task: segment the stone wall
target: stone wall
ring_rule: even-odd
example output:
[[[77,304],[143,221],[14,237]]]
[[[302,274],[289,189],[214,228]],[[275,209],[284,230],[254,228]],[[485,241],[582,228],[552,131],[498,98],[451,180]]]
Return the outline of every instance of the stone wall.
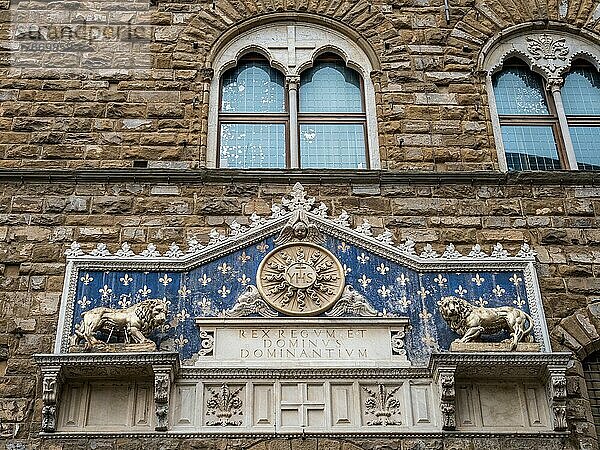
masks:
[[[144,169],[132,174],[122,174],[128,181],[91,180],[46,182],[34,177],[10,183],[5,172],[0,189],[0,262],[0,415],[3,437],[14,436],[20,443],[35,438],[40,425],[40,384],[31,354],[52,351],[65,266],[64,252],[72,240],[78,240],[87,251],[102,241],[114,252],[126,240],[138,252],[152,241],[162,253],[172,241],[180,243],[193,234],[204,238],[213,226],[223,231],[233,219],[244,224],[252,212],[268,214],[272,201],[279,201],[292,187],[280,178],[268,179],[268,173],[257,173],[265,182],[258,183],[240,174],[236,180],[214,173],[212,182],[203,182],[199,176],[175,183]],[[335,216],[345,209],[357,225],[366,217],[378,228],[387,227],[399,239],[410,236],[420,247],[429,242],[439,252],[452,241],[463,254],[476,242],[488,251],[499,240],[513,255],[525,239],[538,253],[541,290],[555,350],[572,350],[581,358],[598,346],[600,323],[596,313],[600,290],[598,267],[600,259],[600,188],[585,186],[593,177],[584,174],[561,177],[474,175],[465,181],[447,174],[434,182],[425,176],[414,176],[410,181],[399,175],[360,184],[360,173],[339,184],[325,173],[324,183],[311,183],[308,174],[293,177],[304,183],[309,194],[324,202]],[[570,371],[568,412],[573,435],[568,448],[579,448],[579,439],[592,443],[595,439],[580,362],[576,361]],[[459,448],[489,448],[473,442]],[[402,443],[403,448],[442,448],[417,446]],[[527,444],[524,448],[546,448]]]
[[[215,41],[227,28],[267,13],[306,13],[322,19],[338,21],[361,33],[378,56],[381,67],[371,75],[376,89],[382,168],[447,171],[498,168],[483,75],[477,68],[477,59],[483,44],[504,28],[525,22],[540,27],[550,20],[559,28],[597,32],[600,28],[595,1],[562,2],[524,0],[516,4],[508,1],[476,2],[472,0],[451,1],[447,23],[442,0],[390,2],[312,1],[235,1],[191,2],[170,0],[155,2],[68,2],[68,9],[56,2],[14,1],[0,15],[1,45],[0,80],[0,166],[7,167],[132,167],[135,160],[150,167],[197,167],[205,164],[208,109],[208,83],[210,79],[210,52]]]

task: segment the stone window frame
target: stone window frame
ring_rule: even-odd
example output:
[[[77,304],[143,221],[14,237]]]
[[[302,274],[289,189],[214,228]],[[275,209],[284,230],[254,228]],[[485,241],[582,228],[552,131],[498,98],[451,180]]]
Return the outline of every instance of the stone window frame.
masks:
[[[561,90],[565,77],[572,68],[574,61],[584,60],[600,71],[600,38],[589,33],[583,33],[579,30],[566,30],[552,29],[548,23],[543,29],[537,24],[521,24],[504,30],[488,41],[481,50],[477,68],[485,74],[485,82],[495,143],[497,152],[499,167],[502,172],[509,172],[502,136],[500,120],[497,110],[492,80],[494,75],[502,70],[505,62],[512,58],[519,58],[530,70],[542,76],[546,89],[551,94],[547,96],[550,110],[557,117],[560,134],[557,138],[557,150],[566,162],[565,170],[579,170],[569,130],[569,126],[563,105]],[[543,47],[539,45],[540,41],[547,42],[547,46]]]
[[[269,61],[270,65],[284,74],[287,87],[287,100],[289,111],[297,110],[299,82],[301,73],[312,66],[319,57],[326,53],[332,53],[340,57],[348,67],[358,72],[362,79],[366,121],[366,137],[365,141],[368,169],[356,170],[372,170],[381,169],[375,96],[375,86],[371,77],[377,74],[380,69],[374,50],[357,32],[344,25],[334,21],[323,21],[310,15],[299,15],[292,19],[277,15],[239,27],[222,36],[213,48],[208,59],[213,72],[209,90],[209,108],[206,165],[210,168],[218,168],[218,126],[221,77],[229,69],[236,66],[243,57],[250,53],[259,53]],[[297,133],[290,132],[288,145],[291,158],[287,169],[299,169],[299,142]],[[289,114],[289,130],[295,130],[299,127],[297,115]],[[303,42],[301,37],[312,37],[310,43]]]

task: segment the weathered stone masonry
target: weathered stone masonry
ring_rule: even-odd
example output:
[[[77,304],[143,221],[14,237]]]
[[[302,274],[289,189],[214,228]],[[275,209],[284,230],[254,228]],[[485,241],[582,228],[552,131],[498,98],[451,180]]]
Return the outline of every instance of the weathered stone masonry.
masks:
[[[64,273],[64,251],[73,239],[89,250],[99,241],[115,249],[127,241],[138,251],[152,241],[161,251],[193,234],[204,235],[214,227],[223,231],[233,219],[245,224],[252,212],[267,214],[272,200],[281,198],[297,180],[337,215],[344,208],[359,224],[364,216],[377,228],[389,228],[399,240],[408,236],[421,244],[430,242],[438,252],[450,241],[462,252],[476,242],[487,248],[499,241],[514,253],[525,239],[538,253],[542,295],[555,351],[570,350],[576,355],[567,380],[569,436],[552,448],[587,449],[597,446],[580,360],[600,347],[600,226],[600,192],[598,175],[577,173],[505,175],[499,173],[483,75],[477,71],[476,60],[483,45],[504,28],[524,23],[536,28],[550,27],[595,36],[600,32],[599,2],[586,0],[564,1],[450,0],[450,22],[445,22],[443,1],[195,1],[128,2],[128,11],[111,2],[71,3],[71,10],[51,2],[0,0],[0,210],[0,444],[10,448],[178,448],[278,450],[342,450],[386,448],[417,449],[469,449],[550,448],[542,438],[471,438],[358,440],[354,443],[324,439],[254,441],[215,439],[123,439],[39,440],[42,381],[30,355],[52,351]],[[209,58],[214,44],[226,29],[276,13],[290,16],[302,13],[351,26],[372,45],[381,66],[371,74],[375,86],[382,172],[286,172],[205,170],[208,118],[208,89],[212,75]],[[130,19],[150,38],[125,51],[107,42],[104,55],[66,54],[45,66],[27,65],[36,55],[10,49],[11,25],[24,14],[55,14],[56,23],[110,23],[126,26]],[[79,14],[78,9],[97,12],[94,16]],[[135,163],[149,168],[131,169]]]

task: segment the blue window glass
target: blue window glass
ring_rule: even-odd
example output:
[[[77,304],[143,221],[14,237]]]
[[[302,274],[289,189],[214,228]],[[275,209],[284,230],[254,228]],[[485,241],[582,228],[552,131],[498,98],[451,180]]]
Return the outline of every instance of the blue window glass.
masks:
[[[307,168],[317,168],[321,167],[355,169],[367,168],[365,149],[365,140],[364,125],[351,123],[337,124],[305,123],[300,125],[300,158],[301,166]]]
[[[573,145],[579,170],[600,170],[600,127],[582,126],[570,126],[569,129],[571,138]]]
[[[495,75],[493,79],[493,85],[498,115],[548,115],[549,112],[543,89],[541,77],[524,67],[508,67],[501,72]]]
[[[285,124],[231,123],[221,123],[220,167],[229,168],[282,168],[286,167],[285,154]]]
[[[584,115],[588,116],[595,115],[600,115],[600,75],[596,69],[592,67],[576,67],[566,75],[564,84],[561,90],[561,94],[565,113],[568,115]]]
[[[560,170],[561,168],[552,126],[525,126],[501,125],[504,147],[509,170]]]
[[[284,93],[284,77],[280,72],[270,66],[267,61],[252,60],[243,62],[223,75],[222,82],[221,112],[230,113],[261,113],[284,112],[285,108]]]
[[[301,113],[322,113],[326,112],[345,113],[364,112],[361,91],[361,79],[357,72],[349,68],[341,61],[321,61],[302,73],[299,94],[299,109]]]

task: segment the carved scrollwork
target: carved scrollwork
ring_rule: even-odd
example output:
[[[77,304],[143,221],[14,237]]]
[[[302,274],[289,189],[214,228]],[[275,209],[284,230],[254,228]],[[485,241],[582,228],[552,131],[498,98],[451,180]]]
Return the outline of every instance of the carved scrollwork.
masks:
[[[567,383],[566,378],[563,373],[551,373],[549,383],[549,392],[552,403],[553,425],[555,431],[564,431],[567,429],[566,410],[566,404],[567,392],[566,387]]]
[[[338,317],[346,315],[373,317],[378,315],[377,310],[371,306],[367,299],[350,285],[346,285],[343,293],[339,300],[335,304],[330,311],[326,312],[325,315],[331,317]]]
[[[156,422],[155,431],[166,431],[168,428],[168,417],[171,382],[171,373],[170,368],[164,368],[158,367],[154,369],[155,374],[154,377],[154,394],[155,408]]]
[[[440,391],[440,410],[442,414],[442,430],[454,430],[456,427],[456,417],[455,413],[456,409],[455,400],[456,393],[455,392],[455,377],[453,372],[440,373],[439,379]]]
[[[272,309],[265,301],[256,287],[252,285],[249,285],[244,293],[241,294],[237,299],[234,305],[230,309],[223,311],[221,315],[225,317],[243,317],[255,314],[265,317],[277,317],[277,312]]]
[[[56,431],[57,415],[57,405],[60,386],[60,367],[53,367],[43,370],[42,389],[42,400],[43,404],[42,411],[42,422],[41,427],[43,432],[49,433]]]
[[[214,338],[214,331],[200,330],[199,336],[200,338],[200,349],[198,353],[199,356],[211,356],[213,355],[215,339]]]
[[[570,50],[569,49],[565,42],[565,38],[556,38],[547,34],[543,34],[538,36],[526,38],[527,44],[527,49],[534,59],[539,60],[546,60],[550,70],[554,72],[557,68],[553,61],[558,60],[565,61]]]

